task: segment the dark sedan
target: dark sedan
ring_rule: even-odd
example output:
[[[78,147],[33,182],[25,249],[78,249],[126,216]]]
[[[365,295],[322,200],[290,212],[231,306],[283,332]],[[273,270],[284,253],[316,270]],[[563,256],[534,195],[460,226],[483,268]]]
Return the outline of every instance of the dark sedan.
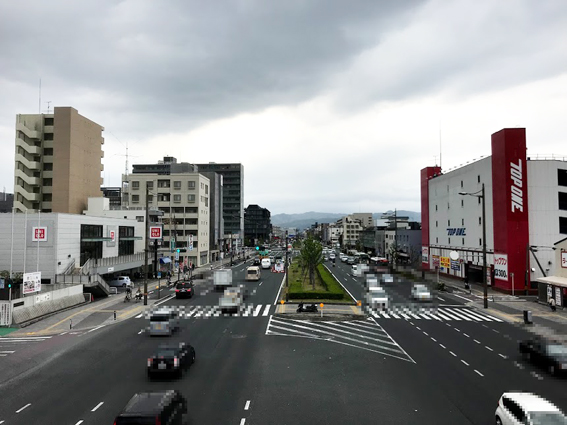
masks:
[[[550,374],[555,375],[562,373],[567,373],[567,346],[557,341],[549,340],[537,337],[532,339],[523,341],[520,342],[519,347],[520,353],[528,360],[535,364],[548,370]]]
[[[195,361],[195,350],[191,345],[183,343],[173,344],[160,345],[155,355],[148,358],[147,365],[147,369],[148,377],[151,378],[157,375],[174,375],[181,376],[184,370],[188,369]]]
[[[192,298],[194,294],[194,286],[192,281],[188,281],[180,280],[175,283],[175,292],[176,298],[178,298],[187,297]]]

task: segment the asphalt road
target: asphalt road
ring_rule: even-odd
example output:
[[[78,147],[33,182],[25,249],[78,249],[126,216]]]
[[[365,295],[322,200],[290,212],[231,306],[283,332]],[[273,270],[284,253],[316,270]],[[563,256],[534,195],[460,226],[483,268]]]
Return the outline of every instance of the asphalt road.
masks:
[[[0,392],[0,424],[110,424],[134,393],[149,390],[177,388],[188,400],[190,424],[341,424],[345,423],[424,424],[492,424],[497,401],[502,392],[513,389],[531,391],[546,397],[567,411],[566,379],[551,378],[546,372],[526,364],[518,356],[517,341],[527,336],[523,330],[496,320],[476,320],[458,311],[466,309],[449,297],[438,304],[454,314],[439,320],[420,316],[405,318],[372,318],[356,321],[336,322],[300,321],[274,314],[274,303],[284,275],[263,270],[261,281],[245,283],[253,294],[245,301],[249,307],[238,317],[215,317],[214,313],[220,294],[203,284],[193,299],[168,299],[164,304],[180,307],[189,317],[183,321],[183,329],[172,337],[152,338],[142,332],[148,321],[143,317],[135,317],[75,338],[68,334],[25,343],[29,354],[0,357]],[[161,341],[187,341],[196,348],[196,362],[182,379],[147,381],[146,360]],[[350,291],[362,290],[361,283],[347,277],[347,268],[337,265],[334,271]],[[28,372],[6,379],[6,372],[17,358],[20,365],[26,360],[32,365]],[[244,265],[234,267],[234,283],[244,283]],[[404,291],[396,298],[403,303]],[[0,339],[0,350],[7,350]]]

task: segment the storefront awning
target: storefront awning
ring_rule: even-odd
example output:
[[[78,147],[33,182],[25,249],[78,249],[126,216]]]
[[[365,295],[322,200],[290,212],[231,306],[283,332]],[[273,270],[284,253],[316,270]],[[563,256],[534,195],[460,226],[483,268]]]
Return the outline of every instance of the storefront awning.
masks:
[[[544,283],[551,284],[556,286],[563,287],[567,288],[567,279],[566,277],[554,276],[550,276],[546,277],[541,277],[536,279],[536,281]]]
[[[160,259],[160,263],[164,264],[171,263],[171,259],[168,257],[163,257],[161,258]]]

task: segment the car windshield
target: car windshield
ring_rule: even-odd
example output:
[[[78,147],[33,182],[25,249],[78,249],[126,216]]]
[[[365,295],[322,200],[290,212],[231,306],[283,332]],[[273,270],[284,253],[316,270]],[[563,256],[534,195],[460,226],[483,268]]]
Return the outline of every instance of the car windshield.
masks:
[[[169,315],[161,314],[155,314],[157,315],[152,315],[150,319],[151,322],[165,322],[169,321]]]
[[[372,291],[372,298],[385,298],[386,296],[386,292],[382,289],[377,289]]]
[[[176,287],[178,289],[186,288],[190,288],[191,286],[191,284],[186,282],[182,283],[178,283]]]
[[[161,349],[160,351],[159,349],[156,355],[158,357],[173,357],[177,355],[177,351],[174,349]]]
[[[427,288],[422,286],[416,286],[415,288],[416,292],[426,293],[429,292]]]
[[[531,421],[530,423],[534,425],[567,425],[567,418],[562,414],[558,412],[530,412],[529,414]]]
[[[256,274],[257,274],[257,271],[255,270],[247,270],[248,275],[249,274],[253,274],[251,275]]]
[[[549,354],[562,355],[567,355],[567,346],[560,344],[550,344],[547,346],[547,350]]]

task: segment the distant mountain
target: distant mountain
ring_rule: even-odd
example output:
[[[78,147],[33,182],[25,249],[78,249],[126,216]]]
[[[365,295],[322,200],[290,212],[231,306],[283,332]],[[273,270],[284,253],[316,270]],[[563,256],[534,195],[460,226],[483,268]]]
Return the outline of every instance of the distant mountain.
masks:
[[[293,214],[278,214],[271,216],[271,221],[273,225],[286,228],[297,228],[301,230],[307,229],[317,222],[318,223],[332,223],[349,214],[314,212],[305,212],[307,213]],[[417,212],[399,210],[396,214],[400,217],[409,217],[409,221],[416,221],[421,222],[421,214]],[[373,217],[375,220],[380,218],[383,214],[393,214],[395,211],[389,211],[385,213],[373,213]]]

